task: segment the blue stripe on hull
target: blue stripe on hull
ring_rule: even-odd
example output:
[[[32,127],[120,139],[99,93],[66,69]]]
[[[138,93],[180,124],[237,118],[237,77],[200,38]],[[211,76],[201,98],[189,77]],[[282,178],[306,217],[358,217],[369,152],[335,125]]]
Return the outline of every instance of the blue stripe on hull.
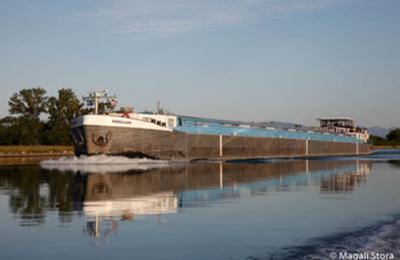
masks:
[[[190,118],[180,117],[181,124],[175,128],[176,130],[188,133],[197,134],[224,135],[251,137],[285,138],[292,139],[306,139],[320,141],[325,141],[349,143],[363,143],[354,137],[331,134],[325,134],[316,132],[296,131],[289,131],[281,129],[270,129],[229,125],[224,121],[218,122],[218,120],[209,121],[205,120],[197,120],[194,118]]]

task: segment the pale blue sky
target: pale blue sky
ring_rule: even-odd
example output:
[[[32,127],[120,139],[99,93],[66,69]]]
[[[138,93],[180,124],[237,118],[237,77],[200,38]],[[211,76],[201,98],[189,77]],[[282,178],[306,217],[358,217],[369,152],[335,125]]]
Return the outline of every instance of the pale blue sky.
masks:
[[[362,126],[400,126],[400,4],[398,0],[175,0],[89,1],[35,1],[1,0],[0,5],[0,116],[7,115],[7,99],[19,89],[41,86],[53,95],[59,87],[70,87],[80,95],[92,89],[106,89],[117,94],[121,105],[132,105],[138,110],[154,108],[158,99],[167,109],[180,114],[242,120],[275,120],[296,122],[311,125],[316,123],[315,118],[324,115],[353,116]]]

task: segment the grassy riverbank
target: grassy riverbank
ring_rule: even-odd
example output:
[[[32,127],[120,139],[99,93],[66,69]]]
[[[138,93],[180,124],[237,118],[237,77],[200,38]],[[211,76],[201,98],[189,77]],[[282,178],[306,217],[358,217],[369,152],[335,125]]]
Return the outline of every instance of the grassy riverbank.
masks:
[[[22,145],[20,146],[0,146],[0,165],[15,165],[36,164],[45,159],[58,158],[64,156],[73,156],[73,146],[59,146],[37,145]]]
[[[372,144],[371,149],[375,149],[373,150],[378,149],[400,149],[400,145],[373,145]]]
[[[62,146],[40,145],[20,145],[22,146],[17,145],[13,145],[11,146],[0,146],[0,156],[2,155],[17,154],[44,154],[61,153],[72,154],[73,152],[73,146]]]

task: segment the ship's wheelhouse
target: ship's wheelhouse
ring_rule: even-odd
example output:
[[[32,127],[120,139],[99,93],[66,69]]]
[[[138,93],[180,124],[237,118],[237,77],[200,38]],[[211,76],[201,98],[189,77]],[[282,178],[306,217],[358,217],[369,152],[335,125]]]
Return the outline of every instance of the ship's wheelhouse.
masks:
[[[356,125],[353,119],[348,117],[322,117],[318,119],[320,122],[320,131],[338,134],[343,134],[356,137],[358,139],[364,141],[362,142],[367,142],[369,138],[369,135],[366,129],[361,127],[356,126]]]
[[[356,132],[356,126],[354,120],[350,118],[346,117],[323,117],[318,119],[320,122],[320,130],[324,132],[336,133],[340,133],[344,134],[352,132]]]

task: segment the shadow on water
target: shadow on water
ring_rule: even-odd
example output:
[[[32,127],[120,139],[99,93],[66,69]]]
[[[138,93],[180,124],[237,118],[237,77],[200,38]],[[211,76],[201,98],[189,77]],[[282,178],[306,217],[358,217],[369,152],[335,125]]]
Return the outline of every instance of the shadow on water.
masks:
[[[400,160],[388,160],[388,163],[392,166],[398,168],[400,168]]]

